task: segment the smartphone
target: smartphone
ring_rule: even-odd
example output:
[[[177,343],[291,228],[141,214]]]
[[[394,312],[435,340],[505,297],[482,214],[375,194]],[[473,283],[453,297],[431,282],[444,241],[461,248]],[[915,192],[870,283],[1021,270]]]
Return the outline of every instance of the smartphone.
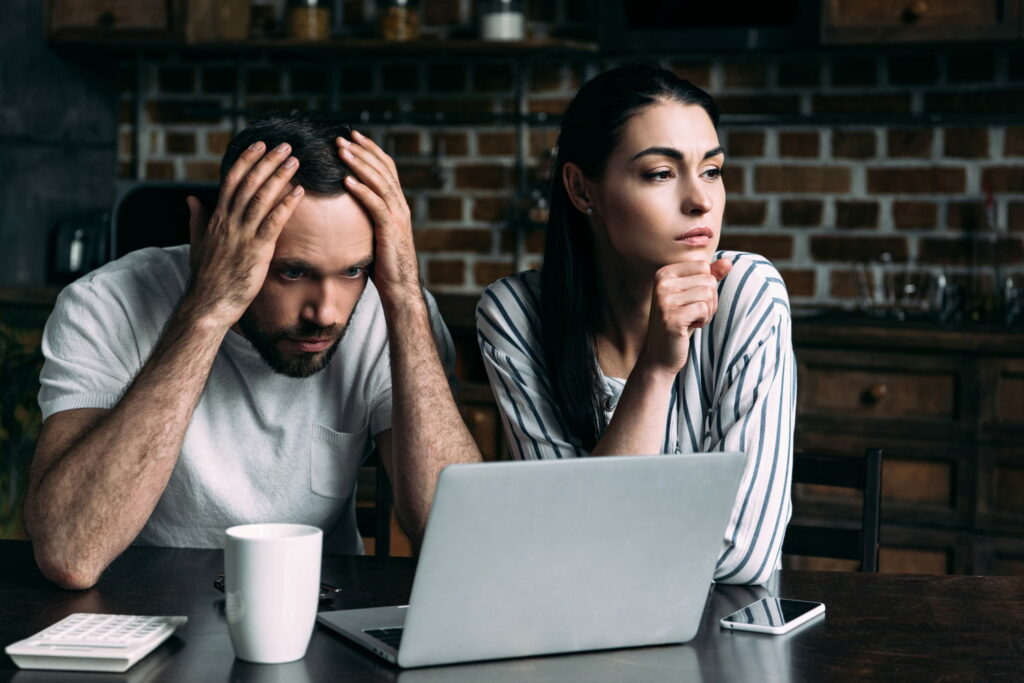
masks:
[[[339,593],[343,590],[322,582],[320,583],[319,604],[328,604],[334,601],[335,594]],[[213,583],[214,587],[221,592],[225,592],[225,579],[224,574],[218,574]]]
[[[720,624],[724,628],[774,634],[784,634],[824,614],[825,608],[824,603],[808,601],[778,598],[765,598],[749,605],[721,619]]]

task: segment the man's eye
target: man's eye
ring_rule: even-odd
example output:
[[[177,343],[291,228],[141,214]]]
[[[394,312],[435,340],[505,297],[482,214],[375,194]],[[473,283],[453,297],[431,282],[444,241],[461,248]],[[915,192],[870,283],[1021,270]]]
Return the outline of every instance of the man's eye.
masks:
[[[281,271],[281,277],[286,280],[297,280],[302,278],[305,274],[302,269],[294,268],[288,268]]]
[[[350,267],[344,271],[343,275],[347,278],[354,279],[360,277],[364,271],[364,268],[360,267]]]

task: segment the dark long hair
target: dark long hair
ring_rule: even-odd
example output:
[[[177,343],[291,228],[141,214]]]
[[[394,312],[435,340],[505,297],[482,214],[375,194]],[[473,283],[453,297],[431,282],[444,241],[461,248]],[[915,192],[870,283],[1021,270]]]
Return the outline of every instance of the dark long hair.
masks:
[[[592,450],[606,427],[602,405],[604,392],[595,355],[594,337],[599,323],[599,310],[596,263],[592,237],[585,216],[571,203],[562,179],[563,167],[568,161],[577,164],[589,179],[598,180],[603,176],[608,160],[619,141],[626,123],[648,106],[665,100],[703,107],[717,128],[718,108],[709,94],[652,62],[617,67],[598,75],[580,89],[563,116],[551,178],[550,210],[541,278],[541,317],[543,346],[548,374],[557,403],[570,432],[587,451]]]

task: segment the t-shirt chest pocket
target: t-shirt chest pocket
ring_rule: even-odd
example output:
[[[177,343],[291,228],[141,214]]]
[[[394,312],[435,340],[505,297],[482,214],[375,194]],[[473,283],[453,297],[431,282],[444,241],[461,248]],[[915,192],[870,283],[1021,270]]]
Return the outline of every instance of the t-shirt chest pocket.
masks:
[[[344,499],[352,494],[357,480],[359,467],[372,448],[368,425],[357,432],[340,432],[315,423],[311,428],[310,451],[310,485],[313,492],[320,496]]]

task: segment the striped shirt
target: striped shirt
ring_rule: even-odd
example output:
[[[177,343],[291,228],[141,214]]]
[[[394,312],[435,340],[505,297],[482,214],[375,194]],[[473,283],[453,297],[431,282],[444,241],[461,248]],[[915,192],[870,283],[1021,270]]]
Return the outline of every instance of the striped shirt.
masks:
[[[712,322],[691,334],[689,358],[673,385],[664,431],[663,453],[743,451],[749,458],[726,532],[715,575],[716,581],[728,583],[764,583],[778,566],[785,529],[791,513],[790,490],[796,383],[788,294],[775,266],[759,255],[721,250],[716,256],[733,262],[732,270],[719,284],[719,308]],[[528,271],[496,281],[486,289],[476,310],[478,339],[513,457],[524,459],[577,457],[589,455],[569,433],[553,398],[544,358],[539,318],[540,284],[539,271]],[[605,420],[610,421],[626,380],[603,376]]]

